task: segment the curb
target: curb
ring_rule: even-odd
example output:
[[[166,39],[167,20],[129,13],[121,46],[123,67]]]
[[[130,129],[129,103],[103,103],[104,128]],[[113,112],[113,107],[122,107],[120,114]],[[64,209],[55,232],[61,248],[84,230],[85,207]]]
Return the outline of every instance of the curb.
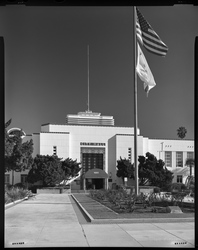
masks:
[[[93,222],[95,220],[84,208],[72,194],[70,194],[79,207],[82,212],[88,220],[89,222]]]
[[[165,223],[182,222],[194,222],[194,218],[190,217],[188,218],[141,218],[126,218],[108,219],[94,219],[94,221],[92,221],[92,223],[97,224],[101,224],[116,223]]]
[[[28,196],[22,199],[18,200],[17,200],[13,202],[6,205],[5,206],[5,210],[18,204],[24,201],[24,200],[28,200]]]

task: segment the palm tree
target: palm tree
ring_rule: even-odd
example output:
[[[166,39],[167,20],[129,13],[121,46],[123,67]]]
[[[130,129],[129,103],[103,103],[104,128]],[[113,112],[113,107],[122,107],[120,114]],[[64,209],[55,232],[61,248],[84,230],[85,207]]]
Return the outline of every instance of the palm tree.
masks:
[[[192,158],[187,158],[185,164],[185,165],[190,167],[190,176],[192,176],[192,166],[194,166],[194,159]]]
[[[179,127],[177,130],[177,134],[180,139],[184,139],[186,135],[187,131],[185,127]]]

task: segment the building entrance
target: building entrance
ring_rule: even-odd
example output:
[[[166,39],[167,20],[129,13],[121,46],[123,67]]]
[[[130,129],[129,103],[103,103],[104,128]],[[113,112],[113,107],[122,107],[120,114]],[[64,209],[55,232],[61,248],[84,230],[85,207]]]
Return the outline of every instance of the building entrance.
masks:
[[[104,189],[104,179],[92,179],[93,187],[94,185],[95,189]]]
[[[104,185],[105,187],[104,183],[105,179],[101,178],[97,178],[95,179],[86,179],[86,188],[87,190],[92,189],[104,189]]]
[[[83,188],[86,189],[105,189],[106,187],[106,183],[108,176],[108,175],[105,171],[98,168],[95,168],[88,171],[84,174],[82,178],[83,184]]]
[[[92,179],[86,179],[85,183],[84,183],[83,178],[83,177],[89,170],[94,169],[99,169],[104,170],[105,168],[105,148],[101,147],[100,148],[86,147],[81,147],[81,154],[82,170],[81,185],[81,189],[85,189],[84,184],[85,184],[86,188],[88,189],[93,189],[95,186],[95,189],[99,189],[104,188],[104,181],[102,178],[98,178],[98,180],[97,180],[93,177],[90,178]]]

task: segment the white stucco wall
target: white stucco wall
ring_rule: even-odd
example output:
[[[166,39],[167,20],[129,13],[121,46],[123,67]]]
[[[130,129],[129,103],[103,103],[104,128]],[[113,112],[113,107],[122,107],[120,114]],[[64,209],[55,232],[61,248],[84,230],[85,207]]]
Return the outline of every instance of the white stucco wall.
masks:
[[[192,140],[172,140],[154,139],[149,139],[148,142],[148,152],[152,153],[153,154],[159,159],[159,158],[165,161],[165,151],[171,151],[172,153],[172,167],[173,169],[176,168],[176,152],[183,152],[183,167],[184,167],[186,159],[187,159],[187,152],[194,152],[194,141]]]
[[[47,133],[40,133],[40,154],[43,155],[53,155],[53,147],[56,146],[57,150],[57,157],[65,159],[70,156],[69,149],[70,145],[69,144],[69,133],[49,133],[45,132]]]
[[[177,177],[178,175],[182,175],[182,181],[184,184],[187,177],[190,173],[186,167],[185,164],[187,157],[187,152],[194,152],[194,141],[192,140],[174,140],[154,139],[149,139],[148,142],[148,152],[152,153],[153,154],[158,158],[156,159],[162,159],[165,163],[165,151],[171,151],[172,153],[172,167],[168,167],[166,168],[174,173],[174,177],[172,182],[177,182]],[[183,166],[181,167],[176,167],[176,152],[183,152]],[[194,176],[194,167],[192,173]]]
[[[108,158],[109,154],[108,151],[109,149],[108,144],[109,138],[113,137],[116,133],[123,134],[133,134],[134,130],[132,127],[125,127],[103,126],[89,126],[67,125],[58,125],[48,124],[41,127],[41,131],[50,132],[69,132],[70,135],[69,142],[70,157],[73,159],[77,159],[79,162],[81,159],[81,148],[80,143],[82,142],[97,143],[105,143],[105,156],[106,154],[105,163],[105,171],[108,172]],[[43,147],[42,152],[44,152],[44,150],[45,146],[48,147],[49,149],[45,152],[49,152],[50,149],[47,143]],[[99,147],[100,149],[100,146],[93,146],[95,147]],[[82,146],[85,147],[90,147],[88,146]],[[139,129],[138,132],[139,134]]]
[[[33,134],[32,136],[33,142],[33,146],[34,150],[32,156],[34,157],[38,154],[40,154],[40,135],[38,132],[37,134]]]

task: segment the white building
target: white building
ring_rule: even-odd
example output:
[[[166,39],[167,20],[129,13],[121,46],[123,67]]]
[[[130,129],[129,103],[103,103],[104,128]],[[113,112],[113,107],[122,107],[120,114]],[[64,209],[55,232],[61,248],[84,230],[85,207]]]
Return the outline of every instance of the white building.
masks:
[[[133,164],[134,160],[134,127],[118,127],[114,125],[114,120],[112,116],[101,116],[100,113],[92,113],[90,110],[85,112],[80,112],[76,115],[69,115],[67,116],[65,125],[51,124],[42,124],[40,133],[35,133],[26,136],[24,140],[28,140],[33,139],[34,147],[33,158],[38,154],[45,155],[55,155],[64,159],[68,157],[81,163],[82,170],[81,177],[75,180],[73,188],[78,189],[88,188],[92,185],[96,188],[110,188],[113,183],[121,184],[121,179],[116,176],[116,169],[117,161],[120,157],[129,159]],[[189,168],[185,164],[186,158],[194,158],[194,140],[179,140],[157,139],[150,139],[141,135],[138,128],[138,147],[137,149],[138,155],[144,155],[149,152],[155,155],[158,159],[162,159],[165,163],[167,168],[174,173],[174,177],[173,182],[180,182],[184,183],[189,173]],[[21,173],[14,173],[14,183],[24,182],[28,171],[28,170]],[[6,173],[6,183],[12,183],[12,173]],[[131,185],[133,181],[129,180],[127,184]]]

